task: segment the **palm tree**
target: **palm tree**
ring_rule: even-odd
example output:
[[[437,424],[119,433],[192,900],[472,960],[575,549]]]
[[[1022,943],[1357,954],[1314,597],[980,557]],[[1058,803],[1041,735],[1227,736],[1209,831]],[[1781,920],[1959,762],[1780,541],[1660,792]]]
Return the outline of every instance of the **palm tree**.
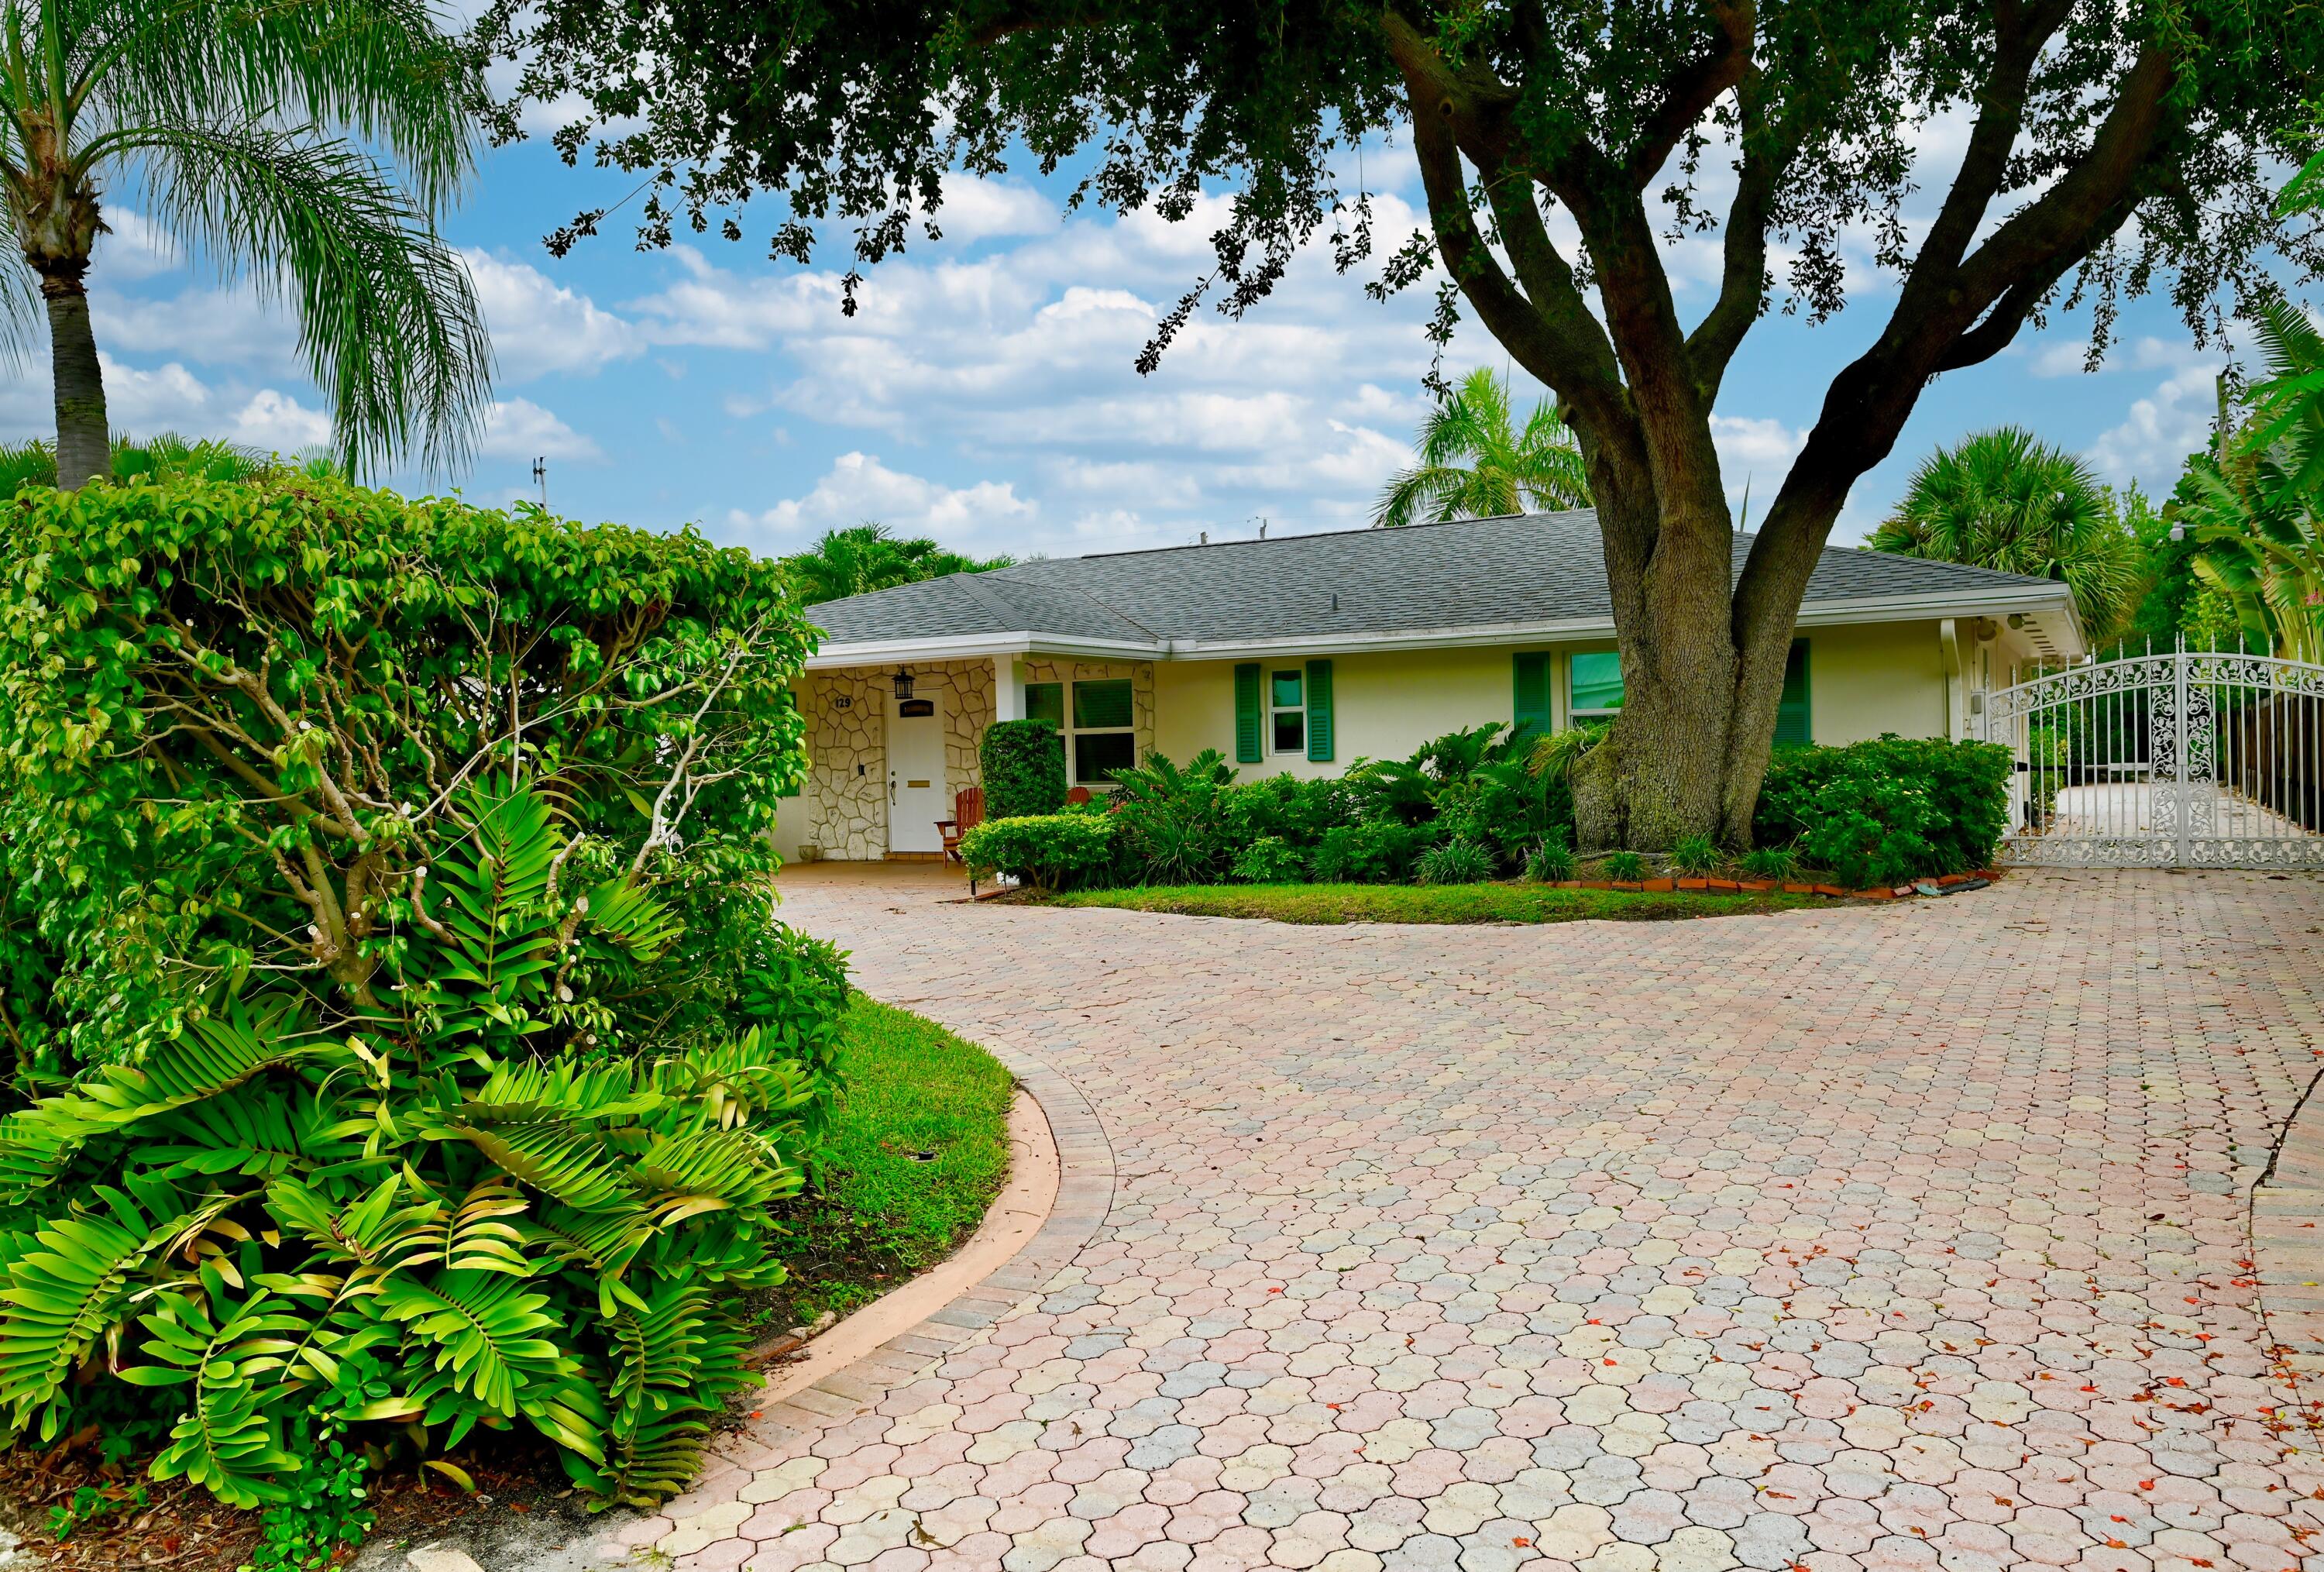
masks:
[[[807,550],[786,559],[801,605],[809,605],[961,572],[982,572],[1012,565],[1015,559],[1005,555],[982,560],[945,549],[930,538],[899,539],[883,523],[870,521],[855,526],[828,531]]]
[[[177,242],[296,309],[305,358],[334,406],[336,448],[356,471],[419,444],[432,465],[449,466],[464,455],[487,406],[491,353],[466,272],[431,223],[474,169],[478,71],[420,0],[0,0],[0,196],[25,267],[0,266],[0,315],[19,350],[31,340],[34,291],[44,306],[53,363],[59,483],[70,488],[107,474],[109,428],[85,278],[113,190],[137,191],[140,209]],[[399,189],[374,159],[338,132],[386,150],[403,168],[410,189]]]
[[[2251,389],[2252,413],[2238,433],[2215,440],[2213,451],[2190,458],[2165,514],[2200,548],[2191,565],[2197,578],[2224,596],[2240,626],[2284,656],[2308,661],[2324,661],[2324,522],[2317,509],[2324,492],[2324,338],[2304,311],[2280,299],[2263,307],[2255,324],[2261,354],[2270,374]]]
[[[2070,587],[2093,643],[2111,634],[2128,616],[2144,586],[2144,568],[2139,544],[2117,516],[2110,494],[2080,458],[2040,442],[2023,428],[2005,427],[1972,435],[1951,448],[1940,448],[1915,471],[1895,512],[1875,530],[1867,543],[1873,550],[2060,579]]]
[[[1515,429],[1508,389],[1499,375],[1481,366],[1469,374],[1452,397],[1438,405],[1423,422],[1417,443],[1419,464],[1391,477],[1373,512],[1374,527],[1405,526],[1421,516],[1434,522],[1513,513],[1530,508],[1560,509],[1589,506],[1591,498],[1583,457],[1554,402],[1537,402],[1521,431]]]

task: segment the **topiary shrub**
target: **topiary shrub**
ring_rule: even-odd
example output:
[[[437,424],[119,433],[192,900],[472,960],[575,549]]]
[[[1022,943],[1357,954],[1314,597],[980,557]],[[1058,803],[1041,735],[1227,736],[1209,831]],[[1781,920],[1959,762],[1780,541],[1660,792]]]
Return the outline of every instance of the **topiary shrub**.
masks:
[[[1308,856],[1283,837],[1269,836],[1255,840],[1235,857],[1232,866],[1233,878],[1243,883],[1267,884],[1303,883],[1308,875]]]
[[[1764,781],[1754,820],[1754,839],[1774,846],[1796,843],[1799,855],[1852,885],[1885,883],[1981,865],[1989,860],[2006,823],[2008,781],[2015,767],[2010,750],[1996,744],[1934,739],[1909,740],[1888,735],[1842,747],[1778,748]]]
[[[15,1433],[47,1438],[99,1421],[168,1431],[151,1469],[239,1504],[298,1503],[346,1467],[330,1445],[429,1461],[516,1425],[552,1441],[572,1477],[597,1498],[648,1503],[684,1487],[724,1397],[746,1381],[747,1290],[779,1280],[768,1205],[798,1188],[827,1102],[844,976],[837,953],[774,921],[766,828],[805,763],[788,689],[808,638],[772,566],[706,542],[281,476],[244,485],[191,477],[17,496],[0,548],[0,729],[6,1008],[22,1052],[18,1106],[0,1124],[0,1404]]]
[[[1117,826],[1111,818],[1103,814],[1065,813],[987,820],[962,837],[961,856],[973,875],[982,877],[1000,873],[1039,890],[1054,891],[1093,882],[1113,865]]]
[[[1064,737],[1054,726],[1039,719],[995,722],[987,727],[979,748],[986,819],[1055,815],[1065,804],[1067,792]]]

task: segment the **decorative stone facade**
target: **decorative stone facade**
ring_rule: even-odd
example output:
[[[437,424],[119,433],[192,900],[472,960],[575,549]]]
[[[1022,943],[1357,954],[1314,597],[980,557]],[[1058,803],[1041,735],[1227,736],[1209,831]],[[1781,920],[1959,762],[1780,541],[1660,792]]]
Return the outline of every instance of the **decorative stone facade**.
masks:
[[[878,860],[888,854],[886,726],[892,698],[893,668],[810,672],[801,696],[810,749],[810,775],[800,800],[807,824],[799,840],[833,860]],[[948,795],[982,782],[977,747],[994,714],[994,672],[991,661],[935,663],[912,666],[916,696],[935,699],[945,720],[945,790]]]

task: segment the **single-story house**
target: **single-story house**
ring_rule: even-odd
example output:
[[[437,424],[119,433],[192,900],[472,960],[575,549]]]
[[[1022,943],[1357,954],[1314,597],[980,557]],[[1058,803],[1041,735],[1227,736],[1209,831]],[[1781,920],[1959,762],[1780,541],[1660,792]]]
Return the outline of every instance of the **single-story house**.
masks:
[[[1497,721],[1553,728],[1613,713],[1623,697],[1600,538],[1594,513],[1582,510],[1027,561],[989,573],[960,574],[824,603],[809,613],[825,634],[798,689],[813,755],[809,781],[779,818],[778,846],[843,860],[936,855],[957,791],[980,782],[979,741],[994,719],[1044,718],[1065,733],[1069,773],[1093,787],[1154,750],[1178,761],[1215,747],[1249,778],[1277,772],[1333,774],[1358,758],[1401,757],[1443,732]],[[1786,740],[1843,743],[1880,735],[1969,736],[1980,696],[2021,666],[2080,656],[2086,642],[2070,591],[2057,581],[1847,548],[1828,548],[1812,577],[1801,612],[1778,735]],[[1739,572],[1751,538],[1738,534],[1734,559]]]

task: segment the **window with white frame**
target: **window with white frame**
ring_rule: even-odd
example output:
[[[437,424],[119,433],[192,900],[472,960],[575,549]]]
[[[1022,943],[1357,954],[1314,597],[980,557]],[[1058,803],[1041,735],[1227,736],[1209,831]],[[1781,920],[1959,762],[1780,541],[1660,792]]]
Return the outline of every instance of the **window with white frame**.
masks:
[[[1306,720],[1304,677],[1301,669],[1271,670],[1268,692],[1271,748],[1277,754],[1304,754],[1306,749]]]
[[[1027,684],[1026,717],[1046,722],[1064,733],[1072,776],[1076,784],[1095,787],[1112,785],[1113,772],[1136,764],[1133,693],[1130,678]]]

